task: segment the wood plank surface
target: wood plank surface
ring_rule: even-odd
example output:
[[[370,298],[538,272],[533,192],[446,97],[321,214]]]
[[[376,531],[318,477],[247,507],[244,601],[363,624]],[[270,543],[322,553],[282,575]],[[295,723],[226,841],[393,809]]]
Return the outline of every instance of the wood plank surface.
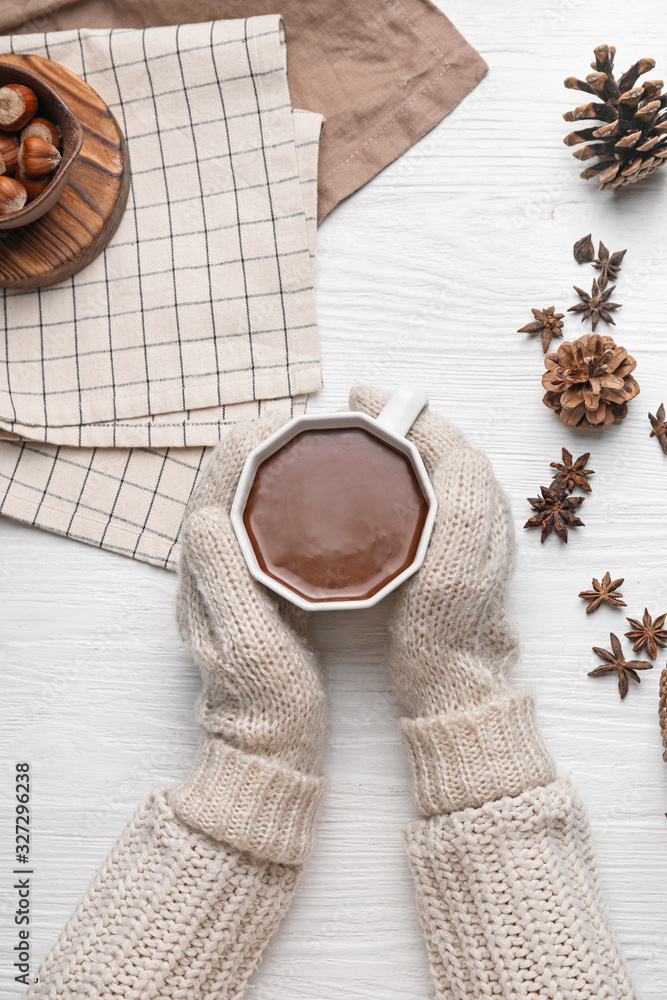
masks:
[[[649,435],[647,412],[667,400],[667,342],[664,329],[664,271],[667,258],[667,170],[637,188],[604,195],[578,177],[580,167],[563,144],[562,113],[581,101],[561,86],[566,75],[585,75],[596,43],[616,44],[621,70],[643,55],[657,58],[655,76],[667,74],[667,7],[649,0],[639,9],[616,0],[451,1],[442,8],[491,65],[487,79],[448,119],[372,183],[334,211],[319,230],[317,289],[326,388],[310,404],[314,413],[342,406],[351,383],[366,381],[391,387],[406,379],[426,387],[436,407],[488,453],[513,505],[519,556],[510,602],[522,635],[523,653],[514,681],[534,686],[542,731],[563,772],[571,774],[587,801],[610,913],[641,1000],[663,1000],[667,975],[667,764],[663,763],[657,720],[658,679],[665,655],[621,703],[612,678],[588,679],[597,661],[590,646],[607,644],[609,631],[624,632],[623,610],[604,608],[587,617],[577,593],[606,571],[624,578],[628,615],[667,611],[666,458]],[[176,783],[191,761],[198,738],[192,719],[199,683],[195,667],[181,647],[173,617],[175,577],[165,572],[0,519],[0,655],[3,679],[0,738],[0,995],[21,996],[9,969],[15,936],[10,868],[13,765],[29,758],[34,772],[33,971],[56,937],[135,807],[155,785]],[[249,1000],[427,1000],[434,995],[400,828],[413,817],[408,768],[384,665],[390,600],[368,612],[316,618],[312,628],[331,685],[333,726],[326,768],[331,780],[317,840],[294,903],[249,987]],[[585,287],[593,273],[572,260],[572,243],[590,230],[612,250],[629,249],[618,284],[615,334],[637,359],[640,391],[625,422],[599,435],[566,431],[542,404],[540,343],[514,331],[530,319],[530,306],[574,305],[573,283]],[[568,546],[521,529],[530,512],[525,499],[549,481],[549,466],[564,444],[577,455],[590,450],[593,488]],[[570,313],[565,334],[587,329]]]

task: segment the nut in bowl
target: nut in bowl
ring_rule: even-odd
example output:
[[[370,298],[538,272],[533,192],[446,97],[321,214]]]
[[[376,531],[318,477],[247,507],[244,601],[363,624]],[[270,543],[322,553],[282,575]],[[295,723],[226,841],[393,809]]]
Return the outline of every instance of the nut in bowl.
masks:
[[[69,174],[83,143],[83,132],[77,119],[55,90],[35,74],[12,64],[0,62],[0,229],[16,228],[37,220],[52,208],[64,190]]]

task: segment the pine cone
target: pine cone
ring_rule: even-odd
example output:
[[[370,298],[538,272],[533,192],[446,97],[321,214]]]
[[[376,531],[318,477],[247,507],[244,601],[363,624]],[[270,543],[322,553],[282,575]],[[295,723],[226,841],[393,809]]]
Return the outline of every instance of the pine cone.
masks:
[[[602,103],[587,103],[563,115],[565,121],[574,122],[596,118],[601,124],[571,132],[563,141],[569,146],[587,143],[572,154],[583,161],[599,156],[598,163],[585,169],[580,176],[587,179],[599,174],[600,190],[634,183],[654,172],[667,159],[667,95],[662,94],[663,80],[647,81],[636,87],[637,78],[655,67],[654,59],[641,59],[616,81],[613,75],[614,47],[600,45],[594,50],[595,60],[591,65],[595,72],[587,76],[585,81],[570,77],[564,81],[565,87],[586,92],[601,99]],[[589,140],[598,140],[589,146]]]
[[[631,374],[636,366],[636,362],[623,347],[616,345],[612,337],[595,334],[590,334],[572,342],[563,342],[556,352],[545,356],[546,371],[542,378],[542,384],[547,391],[543,398],[544,404],[555,411],[565,425],[582,428],[593,426],[605,428],[615,421],[623,420],[627,414],[627,402],[639,394],[640,388]]]

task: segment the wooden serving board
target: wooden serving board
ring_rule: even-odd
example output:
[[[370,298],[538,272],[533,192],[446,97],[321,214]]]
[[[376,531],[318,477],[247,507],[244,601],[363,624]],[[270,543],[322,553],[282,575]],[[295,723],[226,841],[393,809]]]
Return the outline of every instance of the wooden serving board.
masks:
[[[56,205],[41,218],[23,227],[0,231],[0,287],[32,289],[56,283],[80,271],[102,251],[116,231],[123,214],[128,196],[130,176],[129,157],[124,137],[112,113],[99,95],[77,75],[57,63],[36,55],[2,54],[0,60],[20,66],[38,75],[57,91],[80,122],[84,135],[81,151],[71,170],[69,181]]]

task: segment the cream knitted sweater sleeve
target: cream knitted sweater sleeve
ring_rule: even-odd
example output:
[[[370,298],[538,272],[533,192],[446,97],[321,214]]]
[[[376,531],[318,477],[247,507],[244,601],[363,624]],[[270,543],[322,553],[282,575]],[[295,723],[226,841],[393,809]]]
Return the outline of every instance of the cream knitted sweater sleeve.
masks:
[[[28,1000],[89,1000],[115,1000],[118,996],[126,1000],[229,1000],[243,996],[250,973],[289,904],[299,879],[300,867],[271,862],[222,844],[186,824],[170,807],[167,790],[157,790],[136,813],[58,941],[39,970],[37,981],[28,992]]]
[[[409,435],[422,453],[439,500],[438,516],[424,566],[399,593],[392,630],[391,665],[393,685],[407,714],[401,726],[413,773],[415,802],[421,818],[405,831],[437,997],[443,1000],[480,1000],[493,997],[562,1000],[631,1000],[635,997],[604,912],[585,807],[568,780],[559,777],[536,729],[531,691],[511,689],[506,676],[518,653],[517,637],[504,605],[513,562],[513,533],[510,509],[485,456],[471,448],[457,430],[428,412],[420,415]],[[376,415],[387,400],[384,394],[363,388],[352,391],[350,406]]]
[[[275,602],[248,574],[231,527],[229,511],[240,469],[248,451],[278,425],[270,419],[232,430],[215,453],[187,511],[182,534],[178,621],[185,641],[200,666],[205,681],[197,713],[205,734],[193,771],[178,788],[156,791],[133,818],[52,952],[46,957],[28,997],[53,1000],[116,1000],[231,1000],[243,996],[250,973],[288,906],[313,841],[314,824],[325,781],[318,768],[326,730],[326,695],[314,655],[307,643],[300,614]]]

